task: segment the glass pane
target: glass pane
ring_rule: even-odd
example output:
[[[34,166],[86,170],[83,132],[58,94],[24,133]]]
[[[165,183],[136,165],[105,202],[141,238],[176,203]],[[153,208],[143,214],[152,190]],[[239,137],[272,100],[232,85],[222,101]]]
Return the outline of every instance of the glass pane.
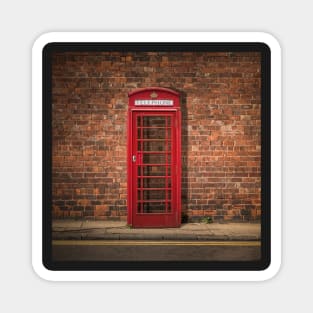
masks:
[[[138,176],[142,176],[143,172],[142,174],[142,167],[138,166],[137,170],[137,174]]]
[[[164,213],[166,212],[165,203],[157,202],[150,202],[148,203],[143,203],[143,213]]]
[[[144,187],[142,188],[165,188],[165,183],[166,179],[164,178],[142,178],[144,179],[139,178],[138,181],[138,188]],[[170,188],[170,182],[169,184],[170,178],[168,178],[168,185]]]
[[[167,172],[166,170],[166,166],[143,166],[143,176],[162,176],[171,175],[171,170],[170,166],[167,166]],[[138,175],[140,175],[139,169],[138,167]]]
[[[142,116],[137,116],[137,125],[138,127],[142,126]]]
[[[142,128],[138,128],[137,131],[137,137],[138,139],[142,139],[141,132]]]
[[[167,188],[171,188],[171,178],[167,178]]]
[[[140,213],[141,213],[141,209],[142,203],[137,203],[137,212]]]
[[[171,200],[171,190],[167,190],[167,200]]]
[[[168,202],[167,205],[167,212],[171,212],[171,202]]]
[[[143,141],[142,143],[143,149],[142,151],[152,152],[167,151],[165,150],[170,151],[171,149],[171,141],[168,141],[167,144],[167,150],[166,148],[166,144],[165,140],[157,141],[153,141],[153,140],[151,141]],[[138,150],[140,147],[140,141],[138,141]]]
[[[140,141],[138,141],[137,144],[137,151],[144,151],[142,150],[143,146],[144,143]]]
[[[143,199],[140,200],[165,200],[165,190],[143,190]]]
[[[166,154],[143,154],[143,163],[146,164],[165,164],[166,162]]]
[[[157,127],[165,127],[170,125],[166,125],[166,118],[168,121],[168,117],[164,116],[144,116],[143,119],[143,126],[146,127],[152,127],[150,126]]]
[[[171,164],[171,154],[167,154],[167,164]]]
[[[140,128],[140,133],[144,134],[143,135],[142,137],[143,139],[170,139],[171,137],[171,129],[163,128]],[[137,138],[141,138],[141,137],[137,136],[139,137]],[[141,136],[141,134],[139,135]]]
[[[137,193],[137,199],[140,200],[163,200],[161,201],[165,200],[165,190],[138,190]]]

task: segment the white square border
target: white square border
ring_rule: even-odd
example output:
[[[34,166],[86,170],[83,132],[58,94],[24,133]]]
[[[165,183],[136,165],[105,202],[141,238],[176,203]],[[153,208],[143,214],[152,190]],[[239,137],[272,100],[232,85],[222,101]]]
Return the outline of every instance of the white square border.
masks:
[[[281,263],[281,136],[281,49],[279,43],[272,35],[262,32],[52,32],[41,35],[35,42],[32,49],[32,264],[35,271],[41,278],[52,281],[262,281],[270,279],[278,273]],[[271,51],[271,265],[263,271],[156,271],[52,271],[45,268],[42,262],[42,139],[42,51],[45,45],[54,42],[179,42],[258,42],[267,44]]]

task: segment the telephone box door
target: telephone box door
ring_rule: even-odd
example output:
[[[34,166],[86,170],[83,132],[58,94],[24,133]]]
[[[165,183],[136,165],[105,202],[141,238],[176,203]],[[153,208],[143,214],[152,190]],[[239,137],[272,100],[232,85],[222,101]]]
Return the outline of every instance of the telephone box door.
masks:
[[[176,227],[180,225],[180,111],[167,108],[158,107],[157,109],[150,108],[146,110],[142,109],[129,111],[130,119],[129,119],[132,137],[129,141],[130,165],[129,172],[128,201],[130,201],[128,208],[128,223],[134,227]]]

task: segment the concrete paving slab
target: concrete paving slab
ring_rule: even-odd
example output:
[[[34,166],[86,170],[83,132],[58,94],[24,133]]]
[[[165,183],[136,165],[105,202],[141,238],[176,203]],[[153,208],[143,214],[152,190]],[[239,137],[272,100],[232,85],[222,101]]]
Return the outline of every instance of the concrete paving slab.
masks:
[[[67,233],[61,232],[57,232],[52,234],[52,239],[55,240],[81,240],[85,239],[86,235],[85,233],[79,232],[65,232]]]
[[[53,229],[80,229],[83,223],[82,221],[66,220],[54,220],[52,224],[53,225]]]
[[[126,229],[126,224],[125,222],[113,221],[91,221],[87,220],[82,222],[81,227],[82,229],[95,228],[116,228],[125,227]]]

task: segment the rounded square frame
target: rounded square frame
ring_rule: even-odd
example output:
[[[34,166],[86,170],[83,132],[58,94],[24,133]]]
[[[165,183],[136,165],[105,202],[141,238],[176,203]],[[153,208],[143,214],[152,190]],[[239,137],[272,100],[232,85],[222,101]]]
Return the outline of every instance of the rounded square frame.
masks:
[[[32,262],[35,272],[44,279],[55,281],[263,281],[271,278],[278,273],[281,262],[281,51],[278,41],[270,34],[259,32],[152,32],[141,32],[73,33],[62,32],[42,34],[34,43],[32,54]],[[264,270],[192,270],[174,271],[164,270],[152,271],[123,270],[105,271],[100,270],[86,271],[73,269],[69,270],[53,271],[46,268],[43,262],[44,243],[43,238],[43,218],[42,209],[43,197],[42,180],[43,170],[42,154],[43,148],[42,144],[43,134],[42,122],[43,80],[43,49],[47,44],[56,43],[63,43],[79,42],[84,43],[98,43],[108,42],[112,43],[131,42],[137,43],[162,42],[173,43],[177,42],[194,43],[223,43],[227,42],[238,43],[261,43],[267,45],[270,50],[271,60],[270,85],[271,119],[271,142],[270,149],[271,177],[270,250],[270,263]]]

